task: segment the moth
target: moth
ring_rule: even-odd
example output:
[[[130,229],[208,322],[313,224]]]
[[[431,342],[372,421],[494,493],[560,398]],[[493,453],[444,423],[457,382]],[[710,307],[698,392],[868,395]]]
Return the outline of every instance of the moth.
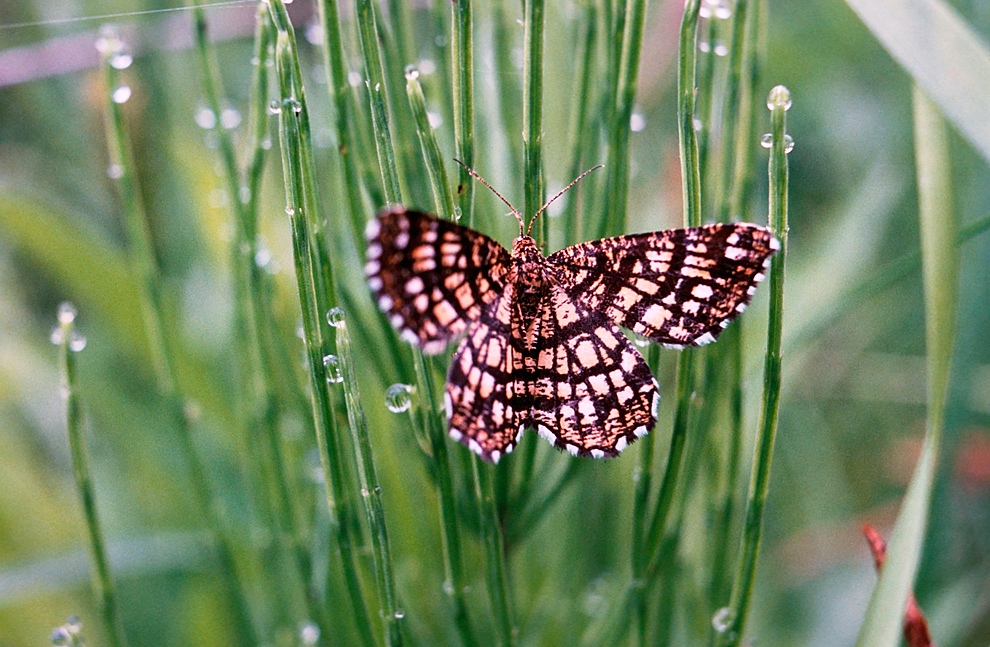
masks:
[[[709,344],[747,306],[779,244],[768,229],[748,223],[718,224],[613,237],[577,244],[544,256],[530,233],[534,222],[563,191],[548,200],[525,228],[522,215],[492,188],[509,207],[520,225],[510,252],[485,234],[429,214],[393,205],[368,223],[366,277],[379,305],[403,338],[429,355],[443,352],[452,341],[460,340],[449,367],[444,398],[450,436],[493,463],[516,447],[525,428],[533,429],[559,449],[577,456],[612,457],[654,428],[660,399],[657,380],[621,327],[672,349]]]

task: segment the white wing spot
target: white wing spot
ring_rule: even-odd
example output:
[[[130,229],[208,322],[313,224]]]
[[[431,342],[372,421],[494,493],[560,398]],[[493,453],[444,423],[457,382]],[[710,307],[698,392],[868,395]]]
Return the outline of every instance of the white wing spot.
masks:
[[[381,230],[381,222],[376,218],[369,221],[368,222],[365,229],[365,235],[367,239],[371,239],[376,238],[379,234]]]

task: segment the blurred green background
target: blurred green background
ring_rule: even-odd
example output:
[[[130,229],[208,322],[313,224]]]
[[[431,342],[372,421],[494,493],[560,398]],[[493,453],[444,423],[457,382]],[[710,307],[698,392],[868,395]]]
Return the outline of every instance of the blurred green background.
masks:
[[[77,358],[97,495],[130,645],[231,645],[227,611],[183,459],[155,385],[118,198],[108,174],[103,82],[94,45],[100,20],[59,20],[163,8],[164,3],[0,2],[0,411],[0,647],[46,644],[52,629],[78,614],[90,645],[103,644],[90,572],[86,534],[73,477],[58,381],[57,349],[48,341],[59,302],[74,302],[87,345]],[[918,234],[909,78],[842,0],[770,1],[767,49],[755,99],[760,133],[769,126],[762,99],[773,85],[786,84],[793,96],[788,128],[796,143],[790,159],[790,249],[786,292],[784,393],[751,631],[758,645],[852,645],[876,577],[859,525],[867,521],[888,534],[919,451],[925,422],[924,316],[919,265],[884,289],[852,299],[897,260],[917,252]],[[133,93],[125,108],[165,286],[173,337],[181,348],[181,384],[198,411],[193,433],[230,527],[253,556],[243,562],[257,614],[272,644],[294,644],[300,627],[289,610],[268,606],[264,595],[273,560],[272,538],[243,465],[250,448],[237,428],[237,372],[229,246],[232,228],[213,135],[202,127],[203,96],[185,12],[117,17],[136,59],[123,74]],[[962,253],[958,331],[945,439],[917,593],[940,646],[990,645],[990,259],[990,238],[984,233],[965,243]],[[582,463],[579,476],[510,554],[516,611],[523,644],[570,644],[603,613],[627,576],[634,460],[634,448],[615,461]],[[443,575],[435,495],[406,420],[385,408],[374,348],[357,346],[359,373],[381,479],[399,589],[413,643],[436,644],[453,636],[440,598]],[[681,215],[676,119],[676,37],[682,2],[658,0],[649,4],[632,148],[629,231],[679,226]],[[544,153],[550,190],[567,184],[577,2],[552,2],[548,8]],[[522,188],[508,160],[522,145],[507,139],[494,97],[493,36],[487,2],[476,6],[477,167],[511,202],[522,204]],[[274,309],[291,356],[302,358],[290,239],[276,150],[266,171],[261,229],[275,283]],[[235,138],[246,141],[253,7],[248,4],[208,9],[215,35],[227,32],[217,47]],[[334,142],[321,53],[306,39],[316,11],[299,0],[292,7],[301,44],[326,203],[335,204]],[[444,32],[428,2],[411,5],[415,49],[443,154],[452,159],[452,118],[440,100],[435,60],[449,55]],[[312,507],[314,554],[328,554],[314,442],[303,418],[287,414],[280,423],[295,486]],[[990,179],[985,158],[953,133],[953,173],[958,222],[964,225],[990,216]],[[746,318],[749,428],[755,428],[766,297],[761,293]],[[952,3],[985,42],[990,32],[990,1],[971,0]],[[480,561],[467,560],[471,603],[481,627],[487,626]],[[765,223],[765,150],[755,155],[756,205],[741,219]],[[656,433],[666,437],[674,386],[672,351],[662,351],[664,412]],[[514,233],[511,218],[491,219],[484,229],[508,246]],[[411,185],[410,205],[431,210],[428,185]],[[479,190],[478,213],[505,211]],[[699,528],[686,529],[681,550],[688,555]],[[548,452],[547,465],[556,470],[571,457]],[[416,146],[415,132],[396,132],[396,142]],[[521,61],[521,25],[509,45]],[[345,626],[334,641],[348,645],[354,630]],[[361,265],[336,268],[360,281]],[[593,175],[582,185],[585,192],[600,186]]]

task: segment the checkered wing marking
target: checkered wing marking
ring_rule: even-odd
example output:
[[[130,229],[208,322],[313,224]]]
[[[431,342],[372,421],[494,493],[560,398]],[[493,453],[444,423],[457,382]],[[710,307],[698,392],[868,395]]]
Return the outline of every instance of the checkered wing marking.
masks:
[[[519,439],[521,413],[529,409],[528,382],[523,378],[522,358],[511,338],[511,314],[515,287],[510,283],[481,319],[471,323],[465,336],[452,358],[448,373],[445,401],[450,435],[489,461],[497,462],[504,455],[512,451]]]
[[[615,456],[629,444],[652,429],[656,422],[659,399],[658,385],[647,364],[618,327],[599,312],[591,311],[572,299],[556,281],[550,279],[541,308],[540,346],[536,353],[536,367],[533,385],[531,423],[546,440],[574,455],[601,457]]]
[[[758,283],[763,279],[770,256],[780,246],[769,230],[750,223],[711,225],[602,239],[565,248],[551,255],[547,261],[556,267],[568,295],[590,311],[603,313],[616,324],[670,347],[696,346],[710,343],[734,317],[745,309]]]
[[[405,340],[420,347],[429,355],[442,352],[451,339],[463,332],[504,289],[503,279],[508,267],[509,253],[495,241],[480,233],[424,213],[411,211],[398,206],[381,212],[367,227],[367,263],[365,269],[368,282],[380,306]]]

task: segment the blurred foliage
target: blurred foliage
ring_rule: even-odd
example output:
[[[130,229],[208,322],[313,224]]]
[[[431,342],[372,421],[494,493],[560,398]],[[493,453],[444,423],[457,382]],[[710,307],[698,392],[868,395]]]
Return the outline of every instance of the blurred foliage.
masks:
[[[4,3],[4,24],[41,21],[39,25],[1,28],[4,54],[46,43],[55,50],[51,74],[0,88],[0,647],[40,644],[72,614],[82,618],[88,645],[103,644],[59,394],[56,348],[48,342],[59,301],[72,301],[88,343],[77,361],[98,501],[130,645],[234,645],[226,602],[170,414],[156,386],[120,206],[107,170],[103,82],[95,65],[60,74],[59,51],[73,36],[95,42],[94,22],[44,22],[161,7],[85,2]],[[860,527],[865,520],[888,532],[918,455],[925,422],[925,335],[920,263],[881,289],[856,293],[919,246],[908,76],[841,0],[768,3],[767,48],[754,100],[759,128],[768,128],[763,98],[778,83],[791,89],[790,246],[785,320],[783,401],[750,634],[762,645],[852,645],[876,577]],[[164,284],[170,335],[176,343],[182,392],[195,404],[194,439],[239,550],[239,563],[263,637],[272,645],[300,644],[304,617],[286,576],[250,465],[253,440],[243,432],[229,247],[233,229],[213,134],[196,125],[205,101],[193,49],[169,46],[168,24],[189,30],[189,16],[169,14],[114,18],[132,29],[136,61],[124,74],[133,94],[125,109]],[[939,645],[967,647],[990,643],[990,262],[987,234],[965,241],[961,256],[958,328],[941,459],[916,593]],[[515,615],[522,644],[575,644],[588,628],[609,621],[627,579],[636,447],[615,461],[580,461],[561,495],[534,525],[508,537]],[[396,577],[411,643],[453,642],[456,635],[445,597],[436,493],[407,417],[388,411],[376,332],[352,330],[363,399],[383,491]],[[648,8],[635,116],[643,126],[632,133],[628,231],[679,226],[681,207],[676,124],[676,33],[683,2],[656,0]],[[500,109],[496,88],[521,86],[522,36],[518,3],[505,3],[509,54],[520,67],[512,78],[498,78],[491,7],[475,3],[477,167],[511,202],[522,205],[520,115]],[[547,8],[544,157],[549,192],[570,182],[570,132],[579,3],[553,2]],[[277,153],[268,162],[261,200],[261,238],[270,257],[271,308],[292,366],[276,378],[286,401],[304,382],[291,244]],[[347,598],[331,542],[308,408],[291,404],[280,420],[281,438],[317,571],[324,576],[331,601]],[[442,153],[453,157],[453,120],[444,87],[448,35],[441,12],[423,2],[408,6],[407,46],[418,65]],[[246,143],[250,91],[252,6],[209,8],[213,26],[244,13],[248,30],[216,45],[236,142]],[[325,205],[343,202],[322,54],[307,38],[300,40]],[[678,623],[704,627],[715,612],[700,600],[706,519],[702,511],[682,511],[681,548],[670,566],[685,572]],[[990,179],[985,160],[955,133],[950,143],[957,220],[963,226],[990,217]],[[762,293],[744,319],[748,431],[756,427],[765,310]],[[476,520],[466,509],[468,600],[480,636],[491,633]],[[477,226],[508,245],[516,225],[492,195],[476,190]],[[661,351],[659,378],[664,400],[655,436],[662,471],[673,403],[674,352]],[[573,459],[540,446],[533,487],[553,482]],[[359,295],[364,277],[351,238],[340,235],[342,279]],[[330,604],[331,644],[350,644],[357,636],[343,604]],[[755,155],[756,200],[741,219],[765,222],[765,155]],[[977,34],[990,35],[987,3],[959,1],[953,4]],[[432,208],[427,178],[405,177],[409,205]],[[460,491],[468,491],[462,446],[449,444]],[[309,35],[316,10],[293,5],[299,35]],[[345,35],[359,70],[351,6],[342,4]],[[703,491],[706,460],[697,458],[685,479]],[[564,239],[566,212],[551,221],[551,248]],[[413,131],[393,133],[397,145],[419,154]],[[595,196],[605,181],[592,175],[580,185],[581,196]],[[371,586],[370,555],[363,545],[359,557]],[[705,438],[695,438],[692,451],[704,454]]]

